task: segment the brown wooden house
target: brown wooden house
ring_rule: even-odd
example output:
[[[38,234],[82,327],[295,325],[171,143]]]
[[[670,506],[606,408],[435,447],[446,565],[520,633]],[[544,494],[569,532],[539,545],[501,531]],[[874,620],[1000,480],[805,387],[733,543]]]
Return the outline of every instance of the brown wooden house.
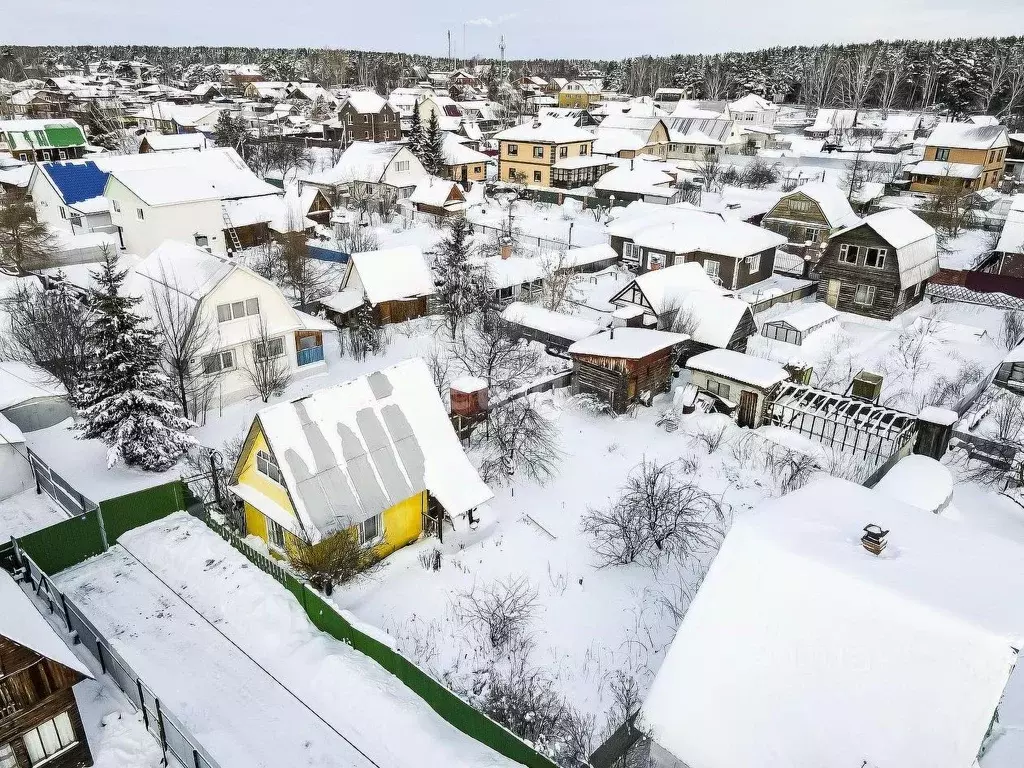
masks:
[[[764,216],[761,226],[786,237],[791,244],[802,245],[809,243],[814,247],[826,240],[831,232],[854,225],[858,218],[846,196],[839,188],[825,182],[810,182],[783,196]]]
[[[888,320],[921,301],[928,279],[938,272],[937,239],[933,228],[906,208],[896,208],[872,214],[856,225],[838,232],[832,236],[818,266],[821,275],[817,298],[838,310]]]
[[[649,402],[649,398],[666,391],[670,388],[675,349],[689,340],[687,335],[641,328],[619,327],[577,341],[567,349],[573,361],[573,394],[592,394],[607,402],[616,413],[622,413],[634,402]]]
[[[39,613],[29,598],[7,573],[0,571],[0,765],[4,768],[29,768],[44,764],[49,768],[82,768],[94,764],[73,690],[75,684],[91,675],[88,669]]]
[[[379,95],[372,91],[353,91],[344,101],[338,111],[337,126],[325,125],[325,138],[342,141],[347,145],[353,141],[376,142],[394,142],[400,140],[402,136],[398,111]]]
[[[428,313],[428,298],[435,293],[434,279],[421,250],[414,245],[383,250],[351,254],[339,291],[318,300],[330,320],[339,325],[347,324],[357,309],[367,304],[372,308],[375,320],[381,324],[397,323],[420,317]]]

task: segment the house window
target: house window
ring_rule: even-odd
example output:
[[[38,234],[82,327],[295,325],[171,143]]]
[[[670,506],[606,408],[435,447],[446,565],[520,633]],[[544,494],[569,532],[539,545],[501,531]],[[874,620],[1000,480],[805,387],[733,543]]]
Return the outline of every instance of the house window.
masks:
[[[19,153],[18,157],[20,161],[25,162],[27,162],[27,157],[26,153]]]
[[[684,154],[696,154],[696,149],[695,145],[684,145],[684,151],[683,149]]]
[[[539,170],[535,170],[533,173],[533,178],[534,182],[541,182],[542,180],[542,174]]]
[[[406,160],[404,161],[397,161],[395,165],[395,172],[405,172],[409,170],[410,166],[410,161]]]
[[[259,341],[255,342],[254,347],[254,355],[257,360],[273,359],[284,355],[284,342],[283,338],[275,338],[265,341],[267,342]]]
[[[756,254],[746,258],[748,272],[753,273],[760,271],[760,264],[761,254]]]
[[[13,750],[13,746],[9,745],[0,746],[0,768],[18,768],[17,762]]]
[[[60,212],[61,218],[66,220],[67,218],[67,212],[65,208],[66,207],[60,206],[59,210]]]
[[[67,160],[67,155],[66,151],[62,150],[59,150],[58,153],[59,159],[63,161],[63,160]]]
[[[204,374],[211,375],[235,368],[234,367],[233,351],[227,350],[203,357],[202,362],[203,370]]]
[[[703,266],[707,275],[713,279],[717,279],[719,276],[719,262],[714,259],[705,259]]]
[[[677,147],[677,145],[671,142],[668,146],[668,151],[671,152],[675,152]]]
[[[1009,375],[1009,380],[1015,382],[1024,382],[1024,363],[1012,363]]]
[[[812,205],[810,201],[804,200],[791,200],[788,205],[792,211],[801,212],[808,212],[812,210]]]
[[[352,125],[353,123],[352,117],[351,113],[350,113],[346,115],[346,122],[348,125]]]
[[[365,139],[369,138],[369,131],[363,131],[363,138]]]
[[[842,263],[856,265],[858,261],[859,247],[857,246],[845,244],[841,244],[839,248],[839,261]]]
[[[206,248],[209,244],[209,239],[206,235],[194,234],[194,240],[197,247]]]
[[[275,548],[281,551],[285,551],[285,537],[283,528],[279,523],[265,516],[268,539],[268,543]]]
[[[507,144],[507,154],[510,156],[518,156],[518,144]]]
[[[568,147],[564,146],[558,148],[559,155],[559,159],[568,157]]]
[[[144,220],[144,210],[141,208],[137,208],[136,215],[137,215],[137,219],[141,221]]]
[[[871,248],[866,248],[865,265],[872,268],[883,269],[887,252],[887,249]]]
[[[510,286],[498,289],[497,294],[499,300],[512,300],[514,293],[514,288]]]
[[[950,154],[950,149],[946,148],[940,148],[936,150],[935,157],[936,161],[948,161]]]
[[[516,175],[517,173],[515,168],[509,168],[508,171],[508,178],[511,182],[516,180]]]
[[[369,518],[358,525],[359,544],[366,546],[375,542],[382,536],[382,518],[380,513],[373,517]]]
[[[636,244],[632,242],[628,242],[624,244],[623,251],[623,260],[630,263],[639,265],[642,255],[641,248]]]
[[[259,315],[259,299],[254,297],[243,301],[239,301],[218,305],[217,308],[218,322],[225,322],[247,316]]]
[[[283,476],[278,466],[268,452],[259,449],[256,457],[257,471],[275,482],[279,484],[283,484]]]
[[[729,385],[723,383],[712,379],[708,379],[706,389],[711,392],[725,399],[729,399],[730,395],[730,389]]]
[[[481,170],[481,166],[474,166],[473,170],[475,174],[476,173],[479,173]]]
[[[871,306],[874,304],[876,289],[874,286],[864,285],[857,285],[854,301],[855,304],[863,306]]]
[[[580,156],[584,156],[588,155],[588,146],[585,144],[581,144],[579,148],[579,154]]]
[[[533,149],[533,158],[544,158],[544,146],[534,146]]]
[[[51,151],[47,150],[42,151],[43,159],[47,161],[51,159]]]
[[[371,121],[369,115],[363,115],[362,118],[362,122],[364,123],[368,123]]]
[[[992,164],[996,162],[996,160],[997,152],[994,150],[989,153],[988,163],[986,164]]]
[[[65,712],[29,731],[22,735],[32,767],[36,765],[77,743],[77,738],[68,713]]]

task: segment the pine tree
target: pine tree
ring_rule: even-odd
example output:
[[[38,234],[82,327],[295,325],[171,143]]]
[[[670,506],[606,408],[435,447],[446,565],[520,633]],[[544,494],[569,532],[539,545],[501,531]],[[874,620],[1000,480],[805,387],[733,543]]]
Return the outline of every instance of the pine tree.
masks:
[[[407,136],[407,141],[409,149],[416,157],[422,161],[423,156],[424,135],[422,122],[417,105],[413,110],[411,126],[410,130]]]
[[[134,309],[139,299],[123,295],[121,291],[127,270],[118,270],[116,256],[108,253],[99,271],[92,274],[98,285],[92,292],[94,318],[89,329],[89,361],[80,385],[77,400],[83,419],[82,438],[101,438],[108,446],[108,468],[119,461],[151,471],[161,471],[171,468],[196,441],[185,433],[194,424],[180,415],[180,406],[166,397],[167,379],[159,370],[160,351],[155,333]]]
[[[443,148],[444,140],[436,112],[432,112],[428,123],[423,145],[422,162],[427,171],[432,175],[439,176],[445,166]]]
[[[440,243],[435,269],[440,282],[437,291],[437,298],[439,307],[451,336],[455,338],[459,325],[474,311],[482,306],[484,296],[480,281],[474,273],[469,260],[471,248],[468,241],[471,231],[468,222],[461,216],[452,220],[447,237]]]
[[[214,128],[214,139],[217,146],[222,147],[229,147],[239,151],[246,138],[248,132],[242,117],[234,118],[228,110],[221,110]]]

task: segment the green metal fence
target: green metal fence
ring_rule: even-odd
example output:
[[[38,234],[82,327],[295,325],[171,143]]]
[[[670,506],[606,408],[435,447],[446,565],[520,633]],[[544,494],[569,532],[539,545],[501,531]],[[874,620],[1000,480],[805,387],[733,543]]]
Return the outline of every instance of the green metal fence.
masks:
[[[27,552],[45,573],[54,574],[78,564],[89,558],[104,553],[107,548],[99,518],[99,509],[93,509],[80,516],[69,519],[18,538],[18,545]]]
[[[123,533],[163,518],[172,513],[186,508],[185,491],[181,482],[176,480],[165,484],[105,501],[99,503],[99,507],[108,542],[112,544],[117,541]]]

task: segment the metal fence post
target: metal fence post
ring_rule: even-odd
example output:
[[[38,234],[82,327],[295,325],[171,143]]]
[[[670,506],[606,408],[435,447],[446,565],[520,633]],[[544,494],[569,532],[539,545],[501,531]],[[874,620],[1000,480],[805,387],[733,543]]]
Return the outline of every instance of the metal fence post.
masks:
[[[109,545],[102,512],[101,505],[97,504],[96,509],[98,522],[102,545],[105,551],[109,550]]]
[[[98,637],[96,640],[97,656],[100,663],[102,672],[107,675],[107,668],[103,653],[103,647],[102,643]]]
[[[140,709],[141,709],[145,727],[148,730],[150,726],[148,713],[145,706],[145,702],[142,683],[140,679],[136,677],[137,688],[140,700]]]
[[[70,619],[70,611],[69,611],[65,595],[61,592],[59,592],[66,624],[69,633],[74,635],[74,642],[76,645],[79,641],[77,635],[73,629]]]
[[[167,759],[166,755],[167,751],[167,744],[162,710],[159,699],[156,697],[155,702],[157,714],[160,739],[163,756],[163,765],[167,766]]]
[[[193,748],[193,752],[194,764],[195,768],[202,768],[197,750]]]

